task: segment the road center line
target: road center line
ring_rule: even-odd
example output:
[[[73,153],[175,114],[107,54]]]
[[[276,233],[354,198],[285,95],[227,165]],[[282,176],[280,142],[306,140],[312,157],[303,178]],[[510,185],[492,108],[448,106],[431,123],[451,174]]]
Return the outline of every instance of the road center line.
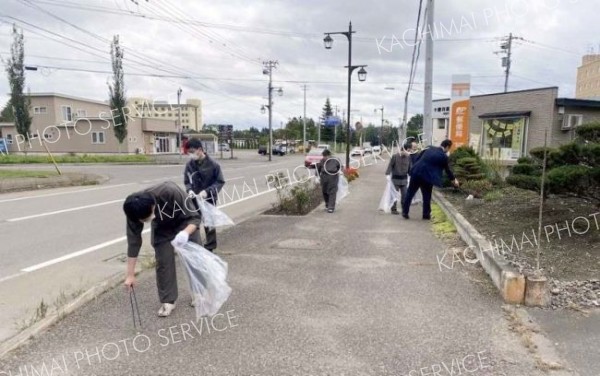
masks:
[[[114,200],[95,204],[66,209],[50,212],[28,216],[9,219],[5,221],[10,222],[15,222],[30,219],[47,216],[52,215],[68,212],[86,209],[95,207],[102,206],[124,201],[124,199],[120,199],[118,200]]]
[[[85,249],[62,256],[51,260],[28,267],[21,270],[23,272],[31,272],[53,265],[85,254],[90,253],[95,251],[109,246],[126,240],[126,236],[118,238]],[[143,234],[150,232],[150,229],[146,229],[142,231],[142,235]]]

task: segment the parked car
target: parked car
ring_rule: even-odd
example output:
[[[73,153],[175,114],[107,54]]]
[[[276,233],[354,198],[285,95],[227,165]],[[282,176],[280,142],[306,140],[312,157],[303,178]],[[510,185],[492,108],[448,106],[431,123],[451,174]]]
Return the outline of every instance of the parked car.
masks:
[[[373,146],[372,151],[373,153],[377,153],[377,154],[381,153],[381,146],[377,145],[378,146]]]
[[[365,147],[364,150],[364,154],[372,154],[373,150],[372,147]]]
[[[365,152],[362,148],[358,147],[355,147],[351,150],[350,155],[353,156],[363,156]]]
[[[286,154],[287,152],[287,147],[283,145],[279,144],[273,146],[273,152],[272,150],[273,155],[277,155],[282,156]]]
[[[219,150],[222,151],[229,152],[230,150],[229,145],[225,143],[223,143],[219,145]]]
[[[268,150],[266,146],[259,146],[258,150],[258,154],[262,155],[266,155],[268,154]]]
[[[305,157],[305,167],[310,168],[315,168],[315,165],[322,160],[323,156],[322,157],[323,148],[311,148],[311,149],[307,154]]]
[[[322,149],[330,149],[329,145],[327,144],[319,144],[317,147],[317,148]]]

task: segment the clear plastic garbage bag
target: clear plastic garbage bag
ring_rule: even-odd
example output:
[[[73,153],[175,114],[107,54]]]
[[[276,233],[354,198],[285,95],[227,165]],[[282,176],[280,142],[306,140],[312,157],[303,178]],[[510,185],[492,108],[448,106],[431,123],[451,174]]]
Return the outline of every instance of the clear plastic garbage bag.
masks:
[[[336,205],[340,203],[349,193],[349,186],[348,181],[344,175],[340,175],[338,181],[338,187],[336,197]]]
[[[202,199],[196,198],[197,203],[202,215],[202,219],[204,226],[209,227],[219,227],[223,226],[234,225],[233,220],[222,211],[215,206],[209,203]]]
[[[386,213],[391,213],[391,209],[394,203],[400,200],[400,193],[396,190],[392,181],[391,180],[387,180],[386,188],[385,189],[378,208]]]
[[[228,299],[232,290],[226,280],[228,272],[228,264],[216,255],[197,244],[192,242],[188,242],[182,247],[175,247],[180,256],[180,259],[186,272],[188,282],[192,296],[192,300],[195,304],[196,318],[198,320],[203,316],[212,316],[218,313],[221,307]]]
[[[418,204],[423,202],[421,190],[419,189],[416,193],[412,200],[411,205],[413,205]],[[410,183],[410,177],[409,175],[407,182],[407,188]]]

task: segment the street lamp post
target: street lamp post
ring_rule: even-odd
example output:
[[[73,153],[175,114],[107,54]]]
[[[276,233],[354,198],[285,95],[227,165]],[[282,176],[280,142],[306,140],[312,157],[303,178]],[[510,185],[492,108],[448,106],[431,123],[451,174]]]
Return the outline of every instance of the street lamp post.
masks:
[[[182,133],[181,114],[181,110],[180,99],[182,91],[181,87],[180,87],[177,92],[178,115],[178,144],[179,148],[180,160],[182,159]]]
[[[351,78],[352,72],[359,67],[358,76],[359,81],[365,81],[367,72],[364,68],[368,65],[362,65],[352,66],[352,34],[355,33],[352,29],[352,25],[350,21],[348,32],[331,32],[325,33],[324,44],[326,49],[331,49],[333,41],[331,37],[332,34],[341,34],[346,36],[349,42],[348,53],[348,65],[346,66],[348,69],[348,89],[347,98],[348,96],[347,111],[346,138],[346,168],[348,168],[350,163],[350,129],[351,97]]]
[[[265,111],[265,107],[268,109],[269,113],[269,161],[273,160],[272,159],[272,146],[273,142],[272,127],[272,108],[273,104],[272,99],[272,93],[273,89],[275,89],[272,85],[272,70],[278,65],[278,61],[267,61],[263,62],[264,68],[262,73],[269,76],[268,93],[268,104],[261,107],[261,112],[264,113]],[[279,96],[283,96],[283,91],[280,86],[277,90]]]
[[[381,106],[383,107],[374,109],[374,112],[377,113],[377,111],[381,111],[381,127],[379,131],[379,135],[378,137],[380,146],[381,144],[381,138],[383,130],[384,124],[384,107],[383,105]]]

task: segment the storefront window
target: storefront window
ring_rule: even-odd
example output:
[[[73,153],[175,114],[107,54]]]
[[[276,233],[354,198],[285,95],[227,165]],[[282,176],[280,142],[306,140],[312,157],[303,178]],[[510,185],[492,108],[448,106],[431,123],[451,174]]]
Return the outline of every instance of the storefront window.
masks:
[[[515,117],[513,118],[495,118],[483,120],[483,158],[507,160],[516,160],[522,156],[525,129],[528,117]]]

